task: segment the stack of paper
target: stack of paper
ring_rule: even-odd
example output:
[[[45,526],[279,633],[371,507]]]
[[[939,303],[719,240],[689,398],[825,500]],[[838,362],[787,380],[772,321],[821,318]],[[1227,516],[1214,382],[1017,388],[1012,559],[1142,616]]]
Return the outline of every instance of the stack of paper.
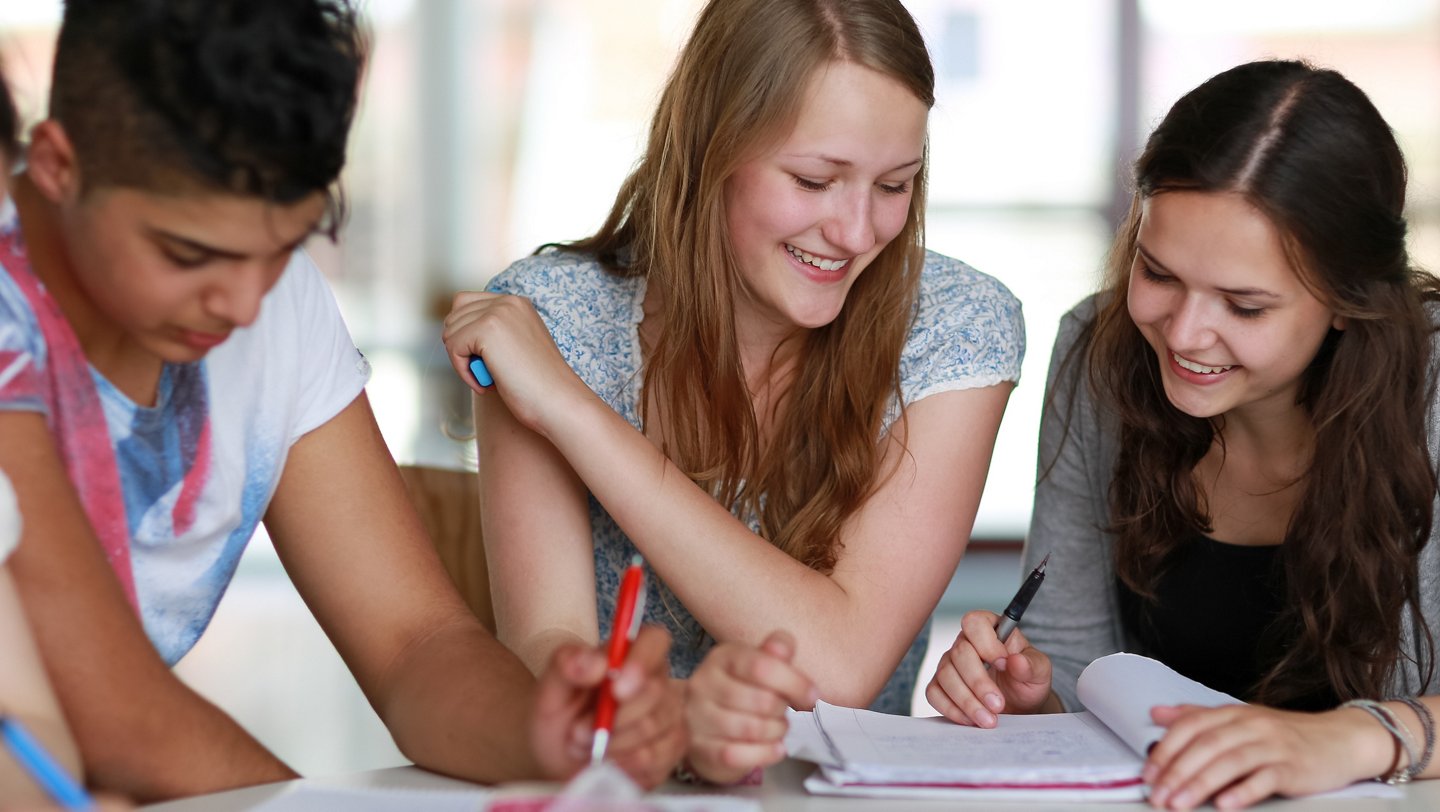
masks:
[[[787,747],[793,757],[816,762],[821,768],[804,783],[811,793],[881,797],[1104,801],[1143,799],[1145,788],[1140,777],[1148,747],[1165,733],[1148,718],[1151,706],[1191,704],[1214,707],[1239,701],[1182,676],[1153,659],[1122,653],[1096,659],[1082,674],[1076,689],[1088,712],[1041,715],[1001,715],[995,729],[984,729],[954,724],[940,717],[920,718],[896,716],[820,703],[813,713],[791,712]],[[1385,786],[1367,782],[1341,792],[1347,795],[1395,795]]]
[[[823,740],[824,751],[807,750],[787,739],[793,756],[818,762],[820,769],[805,782],[811,793],[887,797],[948,798],[957,796],[1017,800],[1070,798],[1096,801],[1141,799],[1144,795],[1140,776],[1143,760],[1089,713],[1036,716],[1002,716],[998,727],[988,730],[956,725],[940,717],[911,719],[821,703],[813,714],[792,715],[792,736]]]

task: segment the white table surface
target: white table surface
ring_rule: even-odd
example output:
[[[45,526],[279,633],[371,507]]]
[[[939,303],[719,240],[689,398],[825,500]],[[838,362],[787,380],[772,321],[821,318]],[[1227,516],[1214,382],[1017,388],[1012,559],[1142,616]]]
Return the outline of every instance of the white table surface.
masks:
[[[800,784],[813,769],[810,763],[789,760],[767,771],[763,786],[726,789],[725,793],[759,800],[767,812],[888,812],[892,810],[1001,809],[1005,812],[1036,812],[1040,810],[1083,810],[1089,812],[1149,809],[1137,803],[1111,804],[961,802],[957,801],[900,801],[892,799],[833,798],[808,795]],[[1372,798],[1272,800],[1255,808],[1305,812],[1435,812],[1440,809],[1440,778],[1404,786],[1404,799],[1382,799]],[[369,787],[404,789],[441,788],[472,788],[476,786],[411,767],[397,767],[337,777],[310,779],[326,786]],[[283,782],[185,799],[143,807],[151,812],[239,812],[250,809],[284,791],[293,782]],[[661,791],[679,793],[699,791],[713,793],[716,789],[666,785]],[[527,785],[533,789],[544,785]]]

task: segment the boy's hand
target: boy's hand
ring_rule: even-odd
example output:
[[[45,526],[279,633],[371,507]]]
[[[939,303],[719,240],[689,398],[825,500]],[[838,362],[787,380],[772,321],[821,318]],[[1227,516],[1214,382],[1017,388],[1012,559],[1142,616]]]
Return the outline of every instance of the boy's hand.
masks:
[[[667,654],[670,642],[668,632],[659,627],[644,626],[611,686],[618,708],[606,757],[622,768],[642,787],[651,788],[665,780],[683,755],[686,741],[680,691],[670,685]],[[596,647],[569,645],[558,647],[540,678],[530,732],[534,754],[546,778],[565,779],[589,763],[597,691],[608,669],[605,653]]]
[[[785,714],[787,708],[812,709],[819,695],[812,681],[791,664],[795,648],[793,639],[787,632],[775,631],[757,648],[732,642],[715,646],[690,678],[685,709],[690,732],[689,760],[697,775],[716,783],[733,783],[755,769],[773,764],[785,757],[783,740],[788,727]]]
[[[1061,707],[1051,691],[1052,668],[1048,656],[1031,645],[1017,628],[1003,644],[994,631],[998,615],[987,611],[971,611],[962,618],[961,631],[952,646],[940,660],[936,673],[926,688],[926,698],[934,709],[953,722],[992,729],[997,723],[996,714],[1003,712],[1017,714],[1060,711]]]

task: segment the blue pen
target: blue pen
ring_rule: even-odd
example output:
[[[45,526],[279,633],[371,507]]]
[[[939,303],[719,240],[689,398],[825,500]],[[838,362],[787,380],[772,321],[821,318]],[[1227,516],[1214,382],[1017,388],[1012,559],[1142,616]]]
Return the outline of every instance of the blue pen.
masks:
[[[17,719],[0,715],[0,736],[18,763],[48,794],[55,802],[66,809],[89,810],[94,808],[92,799],[86,792],[54,759]]]
[[[483,360],[478,356],[471,356],[469,367],[473,376],[479,385],[483,387],[489,387],[493,385],[494,381]]]

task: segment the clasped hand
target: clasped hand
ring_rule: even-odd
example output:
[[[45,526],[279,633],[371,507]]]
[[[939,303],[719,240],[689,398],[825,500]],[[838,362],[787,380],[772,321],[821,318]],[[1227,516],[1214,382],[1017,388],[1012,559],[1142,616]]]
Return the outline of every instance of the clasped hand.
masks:
[[[736,643],[721,643],[709,652],[689,680],[686,715],[690,733],[689,761],[697,774],[710,781],[723,784],[738,781],[754,770],[776,763],[786,756],[783,740],[788,728],[786,709],[812,710],[819,695],[813,682],[792,664],[796,644],[790,634],[778,631],[771,633],[759,647]]]
[[[469,370],[469,362],[472,356],[482,356],[495,381],[494,386],[513,415],[526,427],[543,435],[547,434],[548,414],[565,414],[564,398],[567,391],[586,398],[593,395],[562,356],[545,324],[530,301],[524,297],[481,292],[459,292],[454,298],[451,311],[444,321],[442,336],[450,361],[457,374],[476,392],[484,394],[488,391],[475,381]]]

